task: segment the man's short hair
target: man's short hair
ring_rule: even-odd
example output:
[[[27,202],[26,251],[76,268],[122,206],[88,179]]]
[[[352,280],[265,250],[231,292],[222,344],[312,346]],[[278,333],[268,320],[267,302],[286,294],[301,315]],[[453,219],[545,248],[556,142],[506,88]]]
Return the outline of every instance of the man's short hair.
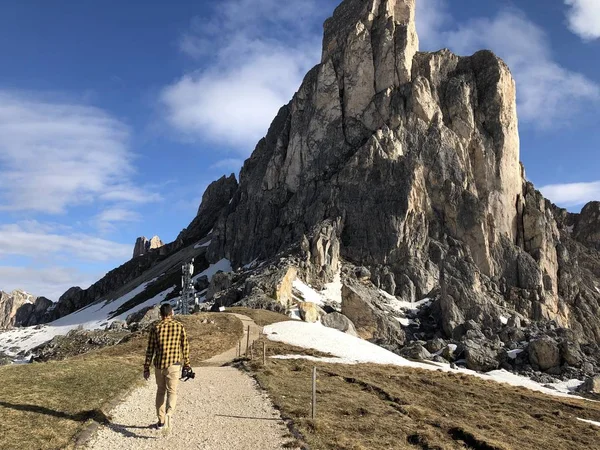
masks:
[[[173,311],[171,304],[166,303],[161,305],[160,310],[161,317],[165,318],[169,316],[170,316]]]

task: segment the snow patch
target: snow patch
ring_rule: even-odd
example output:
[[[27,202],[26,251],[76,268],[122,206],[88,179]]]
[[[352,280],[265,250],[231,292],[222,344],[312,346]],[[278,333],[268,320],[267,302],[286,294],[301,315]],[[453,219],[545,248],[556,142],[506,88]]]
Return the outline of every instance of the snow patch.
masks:
[[[334,277],[333,282],[326,284],[320,294],[324,297],[326,301],[341,305],[342,301],[342,290],[341,271],[338,271]]]
[[[269,340],[286,343],[298,347],[313,349],[323,353],[327,353],[336,357],[326,359],[316,358],[310,360],[346,364],[369,363],[391,365],[429,370],[441,370],[445,372],[462,373],[478,377],[482,379],[495,381],[521,387],[555,396],[570,397],[569,392],[573,391],[581,382],[575,379],[569,382],[543,386],[527,378],[513,374],[504,370],[498,370],[484,374],[462,368],[452,369],[449,364],[433,363],[422,363],[410,361],[369,342],[321,325],[292,321],[271,324],[263,329]],[[286,355],[285,358],[289,359],[302,357],[295,355]]]
[[[316,304],[320,306],[324,305],[324,300],[322,296],[316,291],[299,279],[293,280],[293,288],[300,292],[305,302],[312,303]]]
[[[195,282],[203,276],[207,276],[209,280],[219,271],[226,272],[232,272],[232,267],[230,261],[226,259],[222,259],[214,264],[210,265],[207,269],[193,277],[193,281]]]
[[[578,421],[584,422],[595,426],[600,427],[600,422],[597,422],[585,419],[577,418]]]
[[[410,326],[412,322],[410,319],[401,317],[395,317],[395,318],[402,326],[406,327]]]
[[[319,292],[299,279],[294,280],[293,284],[293,288],[300,292],[304,301],[309,303],[313,303],[322,306],[327,304],[336,306],[340,306],[342,302],[341,292],[342,288],[341,273],[339,272],[334,276],[334,280],[330,283],[325,284],[323,289]]]
[[[200,249],[198,248],[208,247],[211,243],[212,241],[210,240],[204,243],[199,243],[194,246],[194,249]]]

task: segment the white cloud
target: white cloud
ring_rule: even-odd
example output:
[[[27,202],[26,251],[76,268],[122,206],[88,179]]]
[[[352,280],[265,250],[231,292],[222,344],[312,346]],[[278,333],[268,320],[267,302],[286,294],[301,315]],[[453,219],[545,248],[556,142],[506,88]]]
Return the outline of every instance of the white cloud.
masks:
[[[282,7],[278,0],[227,0],[220,3],[211,21],[194,20],[190,31],[185,34],[180,43],[180,49],[190,57],[202,57],[206,66],[186,75],[163,90],[161,99],[167,109],[167,120],[175,129],[188,137],[200,138],[229,145],[245,156],[251,152],[259,139],[263,137],[280,107],[289,102],[308,70],[319,61],[321,41],[320,33],[311,28],[319,8],[317,0],[297,0]]]
[[[419,9],[421,17],[419,23],[423,30],[420,34],[422,48],[430,50],[446,47],[459,54],[471,54],[483,48],[491,49],[507,62],[517,82],[519,118],[523,121],[540,128],[546,128],[560,126],[572,120],[575,114],[585,108],[596,108],[600,98],[600,86],[581,74],[564,68],[554,60],[547,35],[541,28],[527,18],[521,11],[514,9],[507,9],[492,18],[481,18],[462,23],[452,23],[444,9],[447,3],[442,0],[423,0]]]
[[[137,212],[127,208],[116,206],[118,207],[113,207],[103,210],[92,219],[92,224],[103,233],[109,233],[117,230],[117,226],[114,224],[140,222],[142,218],[140,214]]]
[[[102,276],[102,274],[89,274],[80,272],[72,268],[60,267],[45,268],[23,267],[12,267],[0,266],[0,288],[6,292],[10,292],[16,289],[24,290],[29,293],[36,296],[44,296],[54,301],[58,301],[59,297],[70,288],[74,286],[79,286],[83,288],[87,288],[96,280]]]
[[[0,225],[0,257],[13,256],[23,256],[38,260],[51,259],[49,260],[63,259],[67,260],[80,259],[86,261],[127,261],[131,256],[132,246],[122,244],[81,233],[67,232],[63,229],[46,224],[40,224],[34,221],[29,222]]]
[[[135,222],[140,220],[141,218],[140,214],[134,211],[128,209],[116,207],[104,210],[99,214],[97,215],[95,219],[101,222]]]
[[[218,161],[210,166],[211,169],[222,169],[227,171],[231,171],[238,172],[241,168],[244,162],[242,159],[234,158],[227,158]]]
[[[146,193],[133,186],[132,178],[134,171],[132,164],[132,154],[128,147],[129,131],[125,125],[102,110],[91,106],[45,99],[38,95],[34,96],[0,90],[0,169],[2,173],[0,180],[0,210],[11,211],[29,211],[55,214],[64,212],[71,206],[91,203],[98,199],[138,202],[156,200],[156,194]]]
[[[570,30],[585,40],[592,40],[600,38],[600,1],[596,0],[564,0],[565,4],[570,7],[567,13],[568,22]]]
[[[544,196],[556,204],[565,207],[571,207],[585,204],[591,201],[600,201],[600,181],[596,181],[594,182],[581,183],[559,184],[549,185],[545,186],[540,189]]]

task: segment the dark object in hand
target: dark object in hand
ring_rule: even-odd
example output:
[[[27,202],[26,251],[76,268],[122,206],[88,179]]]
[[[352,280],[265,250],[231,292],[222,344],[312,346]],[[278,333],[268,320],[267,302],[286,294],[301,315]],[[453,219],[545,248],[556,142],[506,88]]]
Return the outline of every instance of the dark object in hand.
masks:
[[[184,367],[182,370],[182,374],[181,378],[184,382],[189,380],[191,379],[195,379],[195,374],[192,369],[191,367]]]

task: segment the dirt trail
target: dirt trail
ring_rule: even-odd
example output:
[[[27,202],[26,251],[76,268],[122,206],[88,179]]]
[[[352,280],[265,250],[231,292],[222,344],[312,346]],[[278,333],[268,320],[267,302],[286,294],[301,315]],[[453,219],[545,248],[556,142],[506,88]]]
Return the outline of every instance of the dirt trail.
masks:
[[[180,384],[177,409],[173,421],[173,430],[166,436],[148,427],[156,421],[154,405],[156,386],[152,379],[144,386],[133,391],[126,400],[111,411],[112,423],[108,426],[102,426],[86,448],[100,450],[145,449],[212,449],[216,450],[281,449],[291,439],[284,437],[289,432],[268,397],[260,391],[252,378],[236,369],[221,366],[236,358],[238,349],[234,348],[203,363],[201,367],[195,369],[196,379]],[[235,314],[244,322],[245,332],[250,325],[250,344],[259,337],[260,329],[251,319]],[[246,333],[243,339],[242,353],[246,347]]]

